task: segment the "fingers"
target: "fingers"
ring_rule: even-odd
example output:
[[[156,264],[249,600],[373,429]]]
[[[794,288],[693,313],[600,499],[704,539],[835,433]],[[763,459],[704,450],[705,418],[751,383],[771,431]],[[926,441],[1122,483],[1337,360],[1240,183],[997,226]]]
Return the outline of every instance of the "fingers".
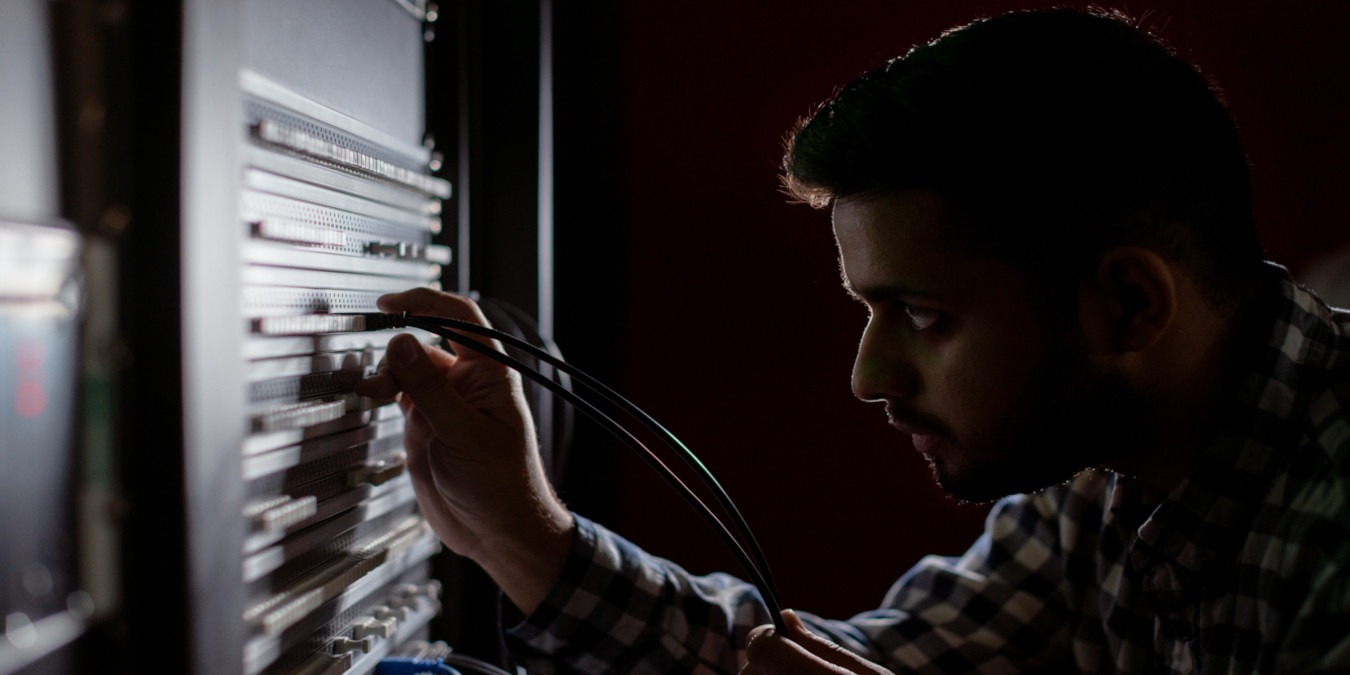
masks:
[[[383,365],[381,369],[375,374],[357,383],[354,388],[355,393],[372,399],[377,406],[393,401],[399,390],[397,382]]]
[[[470,321],[481,326],[490,325],[477,303],[463,296],[425,288],[414,288],[400,293],[392,293],[380,296],[376,303],[383,312],[404,312],[426,316],[442,316],[448,319],[458,319],[462,321]]]
[[[400,386],[389,370],[388,345],[386,343],[386,354],[380,361],[375,373],[357,383],[354,387],[354,393],[373,399],[375,405],[384,405],[393,401],[400,390]],[[447,354],[449,362],[453,362],[455,357]]]
[[[477,304],[468,298],[422,287],[398,293],[381,296],[377,301],[378,307],[383,311],[392,313],[405,312],[411,315],[431,316],[461,320],[487,327],[492,327]],[[503,351],[500,343],[482,336],[464,333],[459,333],[477,342],[489,346],[498,351]],[[456,350],[468,358],[481,358],[472,349]]]
[[[846,672],[829,663],[815,658],[808,650],[779,634],[771,624],[754,628],[749,635],[746,650],[747,662],[740,675],[836,675]]]
[[[788,632],[787,637],[780,635],[772,625],[759,626],[750,633],[747,648],[747,665],[741,672],[745,674],[761,673],[766,675],[770,673],[834,674],[851,673],[879,674],[890,672],[820,636],[810,632],[797,614],[791,610],[784,610],[782,615]]]
[[[441,438],[454,438],[456,433],[463,435],[464,430],[478,427],[480,418],[479,413],[468,406],[436,360],[454,361],[452,357],[434,349],[430,351],[409,334],[401,334],[391,339],[386,354],[387,374],[408,402],[415,405],[434,434]],[[385,386],[377,382],[374,387]]]
[[[409,405],[405,407],[408,418],[408,429],[405,438],[405,447],[407,451],[407,469],[414,486],[420,509],[436,531],[440,532],[445,531],[446,519],[442,495],[437,489],[435,479],[430,467],[430,458],[431,448],[434,438],[427,432],[427,423],[421,412]]]
[[[784,622],[793,640],[815,656],[848,672],[859,673],[880,673],[885,671],[869,661],[810,631],[798,615],[793,610],[785,610],[783,614]]]
[[[413,481],[419,493],[424,492],[430,495],[436,495],[433,479],[429,467],[429,455],[431,441],[433,437],[426,433],[425,420],[419,411],[409,406],[405,411],[408,416],[408,428],[405,434],[405,448],[407,452],[407,467]]]

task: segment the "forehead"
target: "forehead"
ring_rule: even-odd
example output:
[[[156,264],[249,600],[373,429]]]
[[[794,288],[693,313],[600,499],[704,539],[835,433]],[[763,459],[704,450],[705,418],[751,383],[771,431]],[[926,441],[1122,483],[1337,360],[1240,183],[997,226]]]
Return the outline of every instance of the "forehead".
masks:
[[[908,189],[873,198],[840,200],[833,211],[833,222],[843,275],[848,288],[864,298],[925,297],[953,308],[1002,305],[999,311],[1016,307],[1019,311],[1028,307],[1033,295],[1027,277],[1011,263],[969,241],[969,230],[956,221],[939,192],[923,189]]]
[[[970,256],[959,243],[942,196],[933,190],[910,189],[875,197],[843,199],[836,203],[833,213],[834,230],[846,279],[855,289],[900,277],[933,275],[944,269],[953,274]]]

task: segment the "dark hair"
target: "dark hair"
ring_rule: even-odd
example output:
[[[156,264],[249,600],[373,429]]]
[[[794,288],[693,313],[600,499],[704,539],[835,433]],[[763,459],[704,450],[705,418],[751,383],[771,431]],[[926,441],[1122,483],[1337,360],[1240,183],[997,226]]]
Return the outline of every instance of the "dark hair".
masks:
[[[787,192],[819,208],[843,198],[866,198],[912,187],[933,188],[946,197],[967,244],[1009,260],[1045,282],[1088,273],[1108,247],[1126,244],[1146,246],[1186,267],[1213,303],[1233,300],[1258,269],[1264,256],[1252,217],[1249,171],[1235,126],[1216,88],[1193,66],[1175,56],[1167,46],[1117,13],[1057,9],[1005,14],[956,28],[844,86],[788,137],[783,180]]]

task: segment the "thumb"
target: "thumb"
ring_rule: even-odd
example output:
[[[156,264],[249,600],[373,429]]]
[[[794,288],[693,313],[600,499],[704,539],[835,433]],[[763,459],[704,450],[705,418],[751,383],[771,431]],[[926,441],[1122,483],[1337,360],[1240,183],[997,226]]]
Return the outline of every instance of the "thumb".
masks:
[[[783,610],[782,615],[788,634],[794,642],[814,656],[851,673],[885,673],[889,672],[877,665],[810,631],[794,610]]]
[[[426,348],[411,335],[401,334],[393,338],[388,344],[386,359],[389,374],[406,397],[410,398],[436,436],[440,438],[452,438],[454,430],[469,427],[470,418],[475,414],[453,386],[447,372],[435,362]],[[447,359],[454,358],[441,354]]]
[[[400,334],[393,337],[387,345],[386,361],[392,374],[402,390],[411,394],[434,392],[445,387],[444,373],[432,363],[426,353],[426,349],[410,334]]]

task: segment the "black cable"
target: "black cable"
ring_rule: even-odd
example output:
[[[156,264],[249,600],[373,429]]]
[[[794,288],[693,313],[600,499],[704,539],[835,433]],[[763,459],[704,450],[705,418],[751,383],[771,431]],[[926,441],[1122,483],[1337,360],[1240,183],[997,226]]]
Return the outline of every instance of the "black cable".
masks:
[[[475,323],[440,317],[406,316],[407,324],[429,323],[440,326],[446,326],[472,333],[498,339],[517,348],[575,378],[610,402],[636,418],[676,450],[681,459],[696,472],[702,481],[714,494],[720,504],[732,518],[734,524],[745,539],[758,567],[776,594],[776,585],[766,559],[747,522],[721,484],[690,448],[654,418],[628,399],[598,380],[561,359],[511,335]]]
[[[528,344],[540,347],[559,360],[564,360],[559,347],[552,339],[542,333],[533,317],[514,305],[494,298],[484,297],[474,291],[468,296],[482,308],[491,325],[518,338]],[[561,483],[572,441],[573,409],[569,406],[560,406],[558,410],[552,411],[549,439],[549,475],[556,482]],[[550,367],[547,373],[541,368],[546,375],[551,373],[563,387],[572,390],[570,376],[562,370]],[[542,396],[536,387],[533,402],[538,408],[542,403]],[[506,322],[506,326],[500,325],[498,319]]]
[[[563,398],[612,433],[642,457],[722,538],[751,577],[766,604],[776,628],[783,635],[787,634],[775,588],[756,562],[715,513],[650,449],[625,428],[589,402],[519,361],[497,350],[451,331],[451,327],[504,340],[533,353],[539,351],[531,345],[522,348],[514,337],[478,325],[450,319],[392,314],[365,314],[366,331],[408,326],[430,331],[446,339],[478,352],[526,376]],[[565,370],[589,386],[593,383],[599,385],[598,393],[610,389],[564,361],[550,364]],[[763,556],[743,520],[734,516],[755,553],[754,557],[761,560]],[[674,436],[629,401],[614,393],[635,410],[640,420],[648,420],[667,435]],[[701,462],[677,439],[673,440],[702,468]],[[707,478],[716,484],[709,471]]]
[[[533,380],[566,400],[622,440],[641,457],[714,528],[752,577],[774,616],[778,617],[781,611],[775,590],[741,543],[711,509],[683,480],[650,449],[625,428],[584,399],[521,362],[470,338],[456,334],[443,327],[409,317],[408,326],[421,328],[485,355]],[[786,634],[784,625],[780,629]],[[775,623],[782,622],[780,617]]]
[[[528,330],[529,334],[521,336],[527,342],[542,349],[560,361],[564,359],[560,348],[552,338],[542,332],[534,318],[518,307],[504,301],[480,296],[477,292],[470,292],[469,297],[479,303],[488,302],[511,318],[518,327]],[[563,468],[567,465],[567,459],[572,444],[574,420],[571,407],[563,406],[561,414],[555,415],[554,442],[554,477],[561,480]],[[556,370],[558,381],[571,391],[570,375],[563,370]]]

